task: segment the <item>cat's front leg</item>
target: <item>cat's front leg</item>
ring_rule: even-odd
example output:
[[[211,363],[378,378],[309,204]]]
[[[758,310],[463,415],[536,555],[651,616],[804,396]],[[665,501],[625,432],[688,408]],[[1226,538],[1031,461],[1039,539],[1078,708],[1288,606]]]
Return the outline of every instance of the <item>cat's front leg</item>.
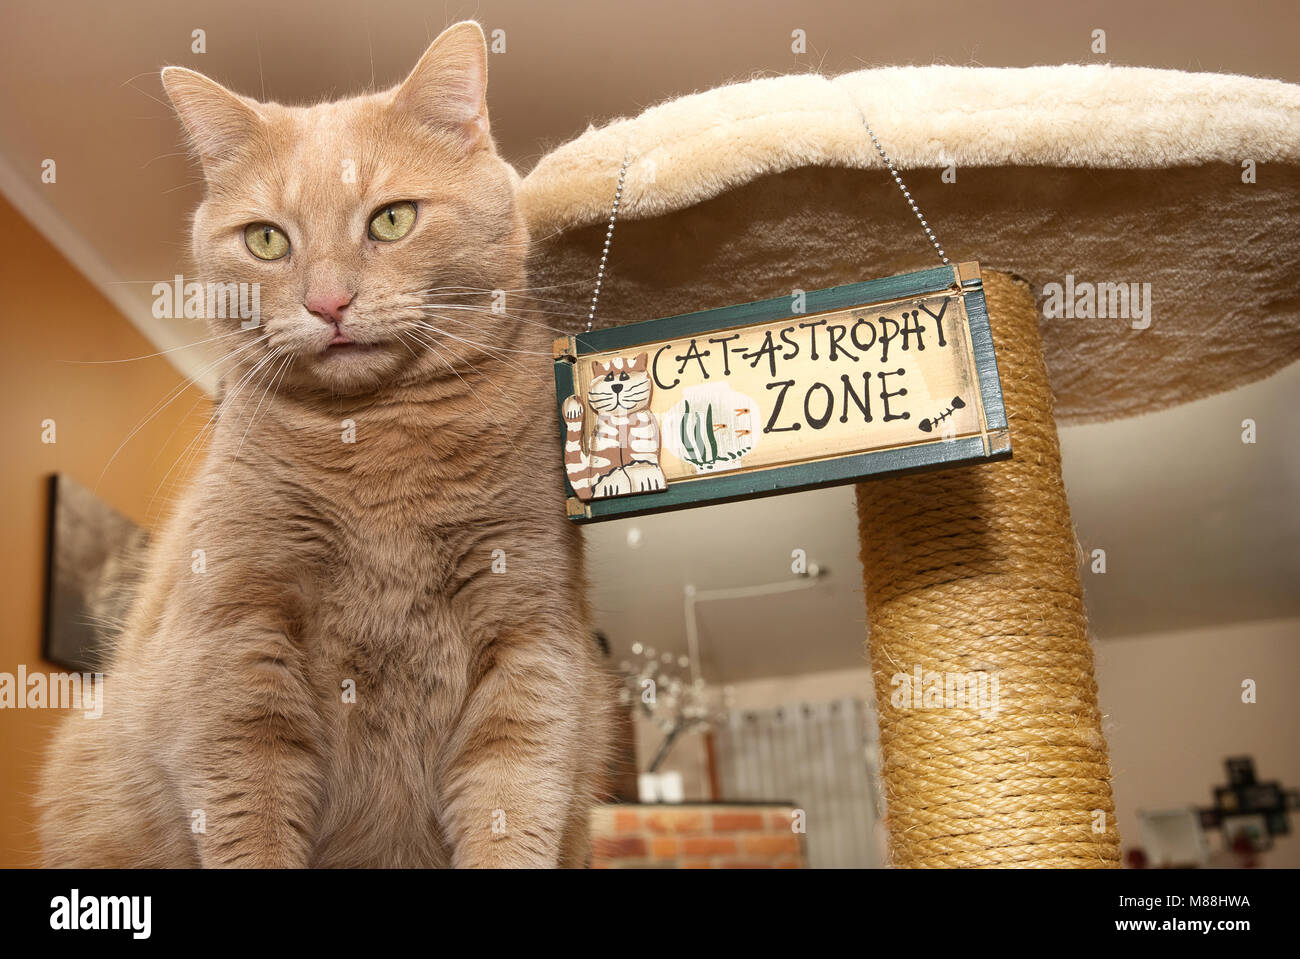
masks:
[[[573,660],[561,651],[568,641],[538,635],[526,638],[506,637],[492,644],[492,665],[470,695],[460,722],[441,756],[440,820],[453,845],[453,865],[458,868],[554,868],[559,862],[566,831],[571,825],[580,743],[582,693],[575,686]]]
[[[220,638],[210,632],[203,660],[206,687],[200,699],[206,715],[190,716],[180,762],[187,773],[186,814],[203,828],[193,829],[203,867],[295,868],[309,865],[321,787],[320,728],[319,707],[304,676],[301,650],[281,629],[249,619],[221,632]]]

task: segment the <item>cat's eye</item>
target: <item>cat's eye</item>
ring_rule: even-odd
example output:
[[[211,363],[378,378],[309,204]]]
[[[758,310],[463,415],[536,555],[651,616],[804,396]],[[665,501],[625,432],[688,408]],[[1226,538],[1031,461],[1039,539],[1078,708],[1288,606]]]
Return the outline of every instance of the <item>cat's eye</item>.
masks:
[[[400,239],[410,231],[416,221],[416,208],[414,203],[406,201],[386,205],[374,213],[369,224],[369,234],[372,239],[388,242]]]
[[[628,373],[624,372],[619,374],[619,381],[625,381],[629,379]]]
[[[277,260],[289,253],[290,245],[287,237],[279,228],[267,223],[255,223],[247,226],[244,231],[246,246],[253,255],[263,260]]]

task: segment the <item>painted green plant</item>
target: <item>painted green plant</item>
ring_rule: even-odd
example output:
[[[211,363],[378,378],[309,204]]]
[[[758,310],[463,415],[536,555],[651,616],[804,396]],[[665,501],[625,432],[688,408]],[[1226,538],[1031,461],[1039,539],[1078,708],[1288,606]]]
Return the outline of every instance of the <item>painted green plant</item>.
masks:
[[[707,469],[718,463],[737,459],[744,455],[751,447],[741,450],[723,450],[719,448],[714,428],[712,404],[705,404],[703,411],[691,409],[690,401],[684,401],[679,430],[684,459],[698,468]]]

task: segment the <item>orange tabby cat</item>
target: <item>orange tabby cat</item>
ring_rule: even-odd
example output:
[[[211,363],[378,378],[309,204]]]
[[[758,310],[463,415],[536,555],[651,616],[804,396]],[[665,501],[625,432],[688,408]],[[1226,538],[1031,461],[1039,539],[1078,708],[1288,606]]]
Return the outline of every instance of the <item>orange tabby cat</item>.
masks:
[[[461,22],[439,36],[404,83],[388,92],[298,109],[246,99],[189,70],[167,67],[162,80],[203,165],[207,193],[192,222],[193,253],[205,282],[259,284],[261,325],[226,318],[209,321],[227,348],[220,403],[205,465],[152,551],[147,578],[111,660],[102,719],[68,718],[53,747],[39,798],[46,863],[59,866],[548,866],[584,863],[587,813],[606,757],[610,683],[597,663],[585,603],[581,541],[563,515],[557,429],[548,377],[550,332],[510,303],[526,280],[527,233],[516,199],[517,175],[494,151],[485,104],[486,49],[478,24]]]

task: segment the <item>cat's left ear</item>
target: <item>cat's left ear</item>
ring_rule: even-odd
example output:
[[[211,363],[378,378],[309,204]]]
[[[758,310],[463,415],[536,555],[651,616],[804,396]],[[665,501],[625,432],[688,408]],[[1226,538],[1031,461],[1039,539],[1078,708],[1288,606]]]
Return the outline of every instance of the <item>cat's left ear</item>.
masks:
[[[487,71],[487,49],[482,27],[475,21],[464,21],[447,28],[435,39],[406,80],[397,88],[392,102],[393,108],[408,112],[428,126],[449,131],[460,137],[468,152],[491,147],[486,99]]]
[[[631,364],[631,369],[635,371],[646,372],[648,365],[648,353],[643,352],[635,357]]]

